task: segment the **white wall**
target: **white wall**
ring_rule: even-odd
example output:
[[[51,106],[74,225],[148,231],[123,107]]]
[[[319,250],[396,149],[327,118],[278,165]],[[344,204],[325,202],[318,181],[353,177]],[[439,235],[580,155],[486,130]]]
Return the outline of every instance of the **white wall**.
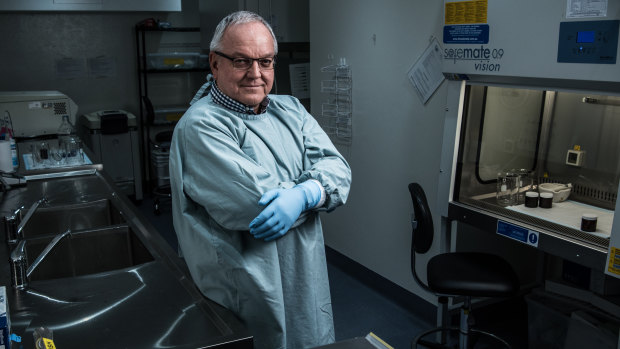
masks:
[[[436,207],[436,198],[446,98],[445,83],[424,106],[407,78],[407,72],[429,44],[432,35],[441,40],[441,26],[443,22],[443,2],[389,0],[385,1],[351,0],[311,0],[310,5],[310,40],[311,44],[312,110],[314,114],[319,113],[326,96],[320,92],[320,80],[327,77],[319,72],[322,66],[335,63],[344,56],[353,71],[353,139],[351,147],[340,147],[352,167],[353,179],[352,190],[347,204],[333,212],[322,216],[327,245],[395,283],[432,301],[433,297],[421,293],[413,281],[410,269],[410,215],[413,209],[407,186],[411,181],[419,182],[425,189],[431,207]],[[435,223],[439,224],[438,215],[434,215]]]

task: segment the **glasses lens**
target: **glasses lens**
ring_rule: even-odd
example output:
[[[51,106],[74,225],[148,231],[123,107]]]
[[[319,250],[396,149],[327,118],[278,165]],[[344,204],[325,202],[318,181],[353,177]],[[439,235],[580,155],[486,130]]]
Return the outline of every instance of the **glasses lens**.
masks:
[[[251,66],[253,61],[251,59],[241,58],[236,58],[233,60],[233,64],[234,68],[239,69],[247,69]]]
[[[259,64],[262,70],[263,69],[273,69],[274,67],[274,61],[273,59],[265,58],[261,58],[263,59],[258,59]]]
[[[257,61],[261,70],[270,70],[274,68],[274,59],[268,58],[251,59],[247,58],[236,58],[232,60],[234,68],[241,70],[246,70],[250,68],[255,60]]]

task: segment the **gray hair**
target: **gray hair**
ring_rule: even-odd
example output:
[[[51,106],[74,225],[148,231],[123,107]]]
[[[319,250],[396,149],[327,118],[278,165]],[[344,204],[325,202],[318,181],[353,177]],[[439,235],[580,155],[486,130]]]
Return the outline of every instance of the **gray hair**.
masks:
[[[238,11],[228,15],[220,21],[216,28],[210,44],[210,51],[217,51],[221,50],[221,40],[227,28],[234,25],[255,22],[260,22],[268,29],[273,39],[274,45],[274,54],[278,54],[278,47],[276,37],[269,23],[258,14],[248,11]]]

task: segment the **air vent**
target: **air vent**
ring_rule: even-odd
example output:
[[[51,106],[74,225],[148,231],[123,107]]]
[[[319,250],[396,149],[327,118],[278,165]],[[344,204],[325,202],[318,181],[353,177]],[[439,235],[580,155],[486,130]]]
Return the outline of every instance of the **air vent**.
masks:
[[[68,114],[66,102],[54,102],[53,107],[54,105],[54,115],[64,115]]]
[[[617,198],[617,194],[610,190],[611,188],[600,186],[597,187],[573,182],[571,193],[569,199],[579,201],[588,204],[611,210],[614,210]],[[572,181],[565,178],[540,178],[540,183],[561,183],[565,184]]]
[[[573,193],[583,196],[594,198],[594,199],[611,203],[615,203],[616,199],[616,194],[606,191],[600,190],[596,188],[593,188],[577,184],[573,185]]]

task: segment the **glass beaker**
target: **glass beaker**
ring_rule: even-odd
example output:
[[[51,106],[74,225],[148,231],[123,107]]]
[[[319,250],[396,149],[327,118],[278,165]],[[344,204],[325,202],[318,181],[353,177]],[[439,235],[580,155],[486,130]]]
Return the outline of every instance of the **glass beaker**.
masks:
[[[67,162],[73,164],[82,164],[84,159],[80,140],[74,137],[70,137],[64,143]]]
[[[496,198],[499,205],[504,207],[514,205],[518,203],[518,199],[517,197],[519,186],[519,176],[516,172],[509,171],[498,172],[497,179]]]
[[[52,163],[53,167],[57,167],[62,166],[66,157],[66,151],[64,147],[60,143],[57,145],[52,145],[52,147],[50,147],[49,153],[52,160],[54,160]]]
[[[514,169],[509,171],[518,175],[517,191],[515,204],[525,204],[525,192],[533,189],[533,179],[531,175],[531,171],[524,169]]]

